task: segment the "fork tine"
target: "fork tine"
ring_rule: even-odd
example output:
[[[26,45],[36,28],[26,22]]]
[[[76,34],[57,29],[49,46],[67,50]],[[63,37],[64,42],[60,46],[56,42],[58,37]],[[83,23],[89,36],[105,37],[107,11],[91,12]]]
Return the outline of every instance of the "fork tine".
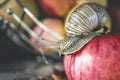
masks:
[[[27,8],[23,7],[22,6],[23,11],[35,22],[38,26],[40,28],[45,31],[45,32],[49,34],[55,38],[59,40],[62,40],[64,38],[62,36],[58,35],[58,34],[53,32],[53,31],[49,29],[36,18]]]
[[[7,26],[6,30],[8,31],[6,33],[10,39],[11,38],[18,46],[22,46],[26,48],[29,49],[29,47],[30,47],[30,50],[31,50],[31,48],[35,50],[37,48],[39,47],[37,45],[35,45],[30,42],[26,35],[24,35],[20,30],[18,30],[15,25],[7,20],[4,20],[4,24],[5,24],[5,26]],[[26,44],[24,44],[25,42]],[[28,46],[30,46],[28,47]]]
[[[0,29],[4,30],[6,27],[4,24],[4,21],[2,16],[0,16]]]
[[[4,20],[4,25],[7,26],[6,30],[7,28],[7,33],[6,33],[11,40],[13,40],[18,46],[22,45],[21,46],[29,50],[31,50],[32,47],[34,50],[35,51],[37,51],[41,53],[41,56],[45,62],[45,64],[47,64],[48,66],[49,63],[44,53],[44,51],[43,51],[41,46],[38,46],[33,43],[30,42],[28,37],[24,34],[18,29],[17,28],[15,25],[7,20]],[[26,43],[28,44],[23,44]]]
[[[48,42],[44,40],[40,37],[37,35],[36,34],[36,33],[31,30],[28,25],[26,25],[15,13],[11,10],[13,9],[9,9],[8,14],[12,15],[12,16],[21,26],[22,27],[35,39],[41,43],[46,46],[49,45],[49,42]]]

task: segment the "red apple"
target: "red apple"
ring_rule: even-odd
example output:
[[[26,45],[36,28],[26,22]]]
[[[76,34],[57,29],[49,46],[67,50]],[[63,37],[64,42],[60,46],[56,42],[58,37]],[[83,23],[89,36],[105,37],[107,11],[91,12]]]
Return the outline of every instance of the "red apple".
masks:
[[[65,15],[75,4],[75,0],[39,0],[40,6],[44,12],[48,15],[57,17],[61,17],[65,16]]]
[[[120,33],[120,8],[110,7],[109,6],[107,10],[110,16],[113,28],[112,26],[112,32],[115,33]]]
[[[69,80],[120,80],[120,34],[109,34],[105,35],[102,35],[94,38],[87,44],[81,49],[78,51],[74,53],[69,55],[65,55],[64,58],[64,68],[66,75],[68,79]]]
[[[60,35],[64,37],[65,35],[64,24],[61,20],[57,19],[48,18],[44,19],[41,21],[45,26],[46,24],[46,28],[47,27],[51,30]],[[45,32],[44,32],[41,37],[49,41],[53,41],[53,42],[57,40],[49,34]],[[33,30],[38,36],[40,34],[41,30],[36,24],[33,28]],[[35,42],[35,39],[32,37],[30,37],[31,42]],[[39,46],[42,44],[39,42],[37,43],[35,44]]]

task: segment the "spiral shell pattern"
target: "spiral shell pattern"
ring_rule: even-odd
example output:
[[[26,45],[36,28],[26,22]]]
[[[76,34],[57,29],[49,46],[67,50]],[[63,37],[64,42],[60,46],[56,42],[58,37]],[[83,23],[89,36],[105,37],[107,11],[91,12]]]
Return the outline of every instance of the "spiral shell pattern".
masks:
[[[104,7],[103,7],[99,4],[91,2],[88,3],[85,3],[81,5],[77,5],[69,14],[65,23],[66,31],[67,35],[66,38],[58,42],[58,46],[59,54],[71,54],[79,50],[85,46],[88,42],[96,36],[98,36],[101,34],[96,31],[100,30],[101,28],[105,28],[105,25],[107,21],[108,15]]]
[[[105,8],[100,5],[96,3],[84,3],[84,4],[76,6],[70,13],[69,16],[68,16],[65,24],[67,36],[76,36],[80,35],[78,36],[83,36],[87,35],[92,32],[96,31],[104,27],[106,23],[108,15],[105,9]]]

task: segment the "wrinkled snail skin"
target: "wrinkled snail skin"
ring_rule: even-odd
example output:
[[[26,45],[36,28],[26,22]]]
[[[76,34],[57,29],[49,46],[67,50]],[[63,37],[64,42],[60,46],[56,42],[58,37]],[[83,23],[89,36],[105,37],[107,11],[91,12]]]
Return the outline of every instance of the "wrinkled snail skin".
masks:
[[[59,50],[59,55],[64,54],[71,53],[75,50],[76,50],[77,47],[79,43],[80,40],[81,42],[81,37],[80,36],[76,36],[72,37],[70,36],[68,37],[67,37],[64,39],[60,41],[59,40],[58,47],[59,45],[59,49],[58,52]]]
[[[67,18],[65,26],[66,28],[67,36],[73,36],[80,35],[82,36],[87,35],[95,29],[97,28],[100,29],[103,27],[104,27],[105,24],[107,20],[108,15],[107,14],[106,10],[100,5],[96,3],[84,3],[86,4],[78,5],[78,6],[74,8],[72,12],[70,12],[69,16]]]
[[[58,42],[58,50],[60,55],[63,54],[71,54],[77,51],[87,44],[90,40],[96,36],[100,35],[100,33],[97,33],[97,31],[104,27],[106,23],[107,19],[107,13],[105,9],[100,5],[95,3],[87,3],[80,5],[74,8],[70,13],[66,21],[65,28],[66,26],[66,31],[67,35],[66,38]]]
[[[60,41],[59,44],[59,49],[58,52],[59,50],[59,55],[64,54],[71,54],[79,50],[80,49],[86,44],[93,38],[96,36],[97,36],[101,35],[96,33],[92,33],[84,37],[78,36],[69,36],[65,38],[65,39]]]

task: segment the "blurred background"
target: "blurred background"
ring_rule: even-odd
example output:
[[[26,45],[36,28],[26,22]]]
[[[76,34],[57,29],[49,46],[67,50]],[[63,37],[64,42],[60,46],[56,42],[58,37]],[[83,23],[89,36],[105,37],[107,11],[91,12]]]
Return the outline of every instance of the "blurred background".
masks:
[[[43,59],[40,57],[40,53],[35,51],[30,48],[32,50],[28,50],[24,48],[21,46],[16,45],[6,34],[6,32],[2,29],[0,29],[0,80],[66,80],[66,78],[64,73],[63,64],[62,62],[63,56],[57,56],[59,55],[54,52],[50,51],[52,50],[44,49],[45,53],[47,53],[46,56],[48,60],[53,66],[47,65],[45,64]],[[67,15],[74,6],[78,4],[81,4],[88,1],[93,1],[99,3],[105,7],[108,12],[110,19],[107,25],[111,28],[111,32],[114,33],[119,33],[120,31],[120,4],[118,0],[50,0],[52,1],[46,0],[17,0],[19,1],[26,7],[30,10],[35,17],[44,24],[50,29],[57,33],[63,37],[65,37],[64,23],[67,16]],[[18,4],[19,3],[15,0],[0,0],[0,16],[4,17],[4,19],[7,19],[14,23],[15,25],[20,27],[20,25],[9,15],[5,13],[6,9],[11,8],[13,8],[16,14],[21,18],[23,13],[22,10]],[[37,34],[39,34],[41,31],[33,21],[32,21],[26,14],[22,20]],[[46,39],[49,40],[54,41],[57,40],[47,34],[45,32],[41,37]],[[27,35],[29,39],[31,42],[32,43],[35,41],[33,37]],[[34,45],[41,46],[41,44],[37,43]],[[18,28],[24,33],[26,32],[20,28]],[[1,28],[3,26],[1,25],[0,25]],[[7,1],[4,3],[2,2]]]

